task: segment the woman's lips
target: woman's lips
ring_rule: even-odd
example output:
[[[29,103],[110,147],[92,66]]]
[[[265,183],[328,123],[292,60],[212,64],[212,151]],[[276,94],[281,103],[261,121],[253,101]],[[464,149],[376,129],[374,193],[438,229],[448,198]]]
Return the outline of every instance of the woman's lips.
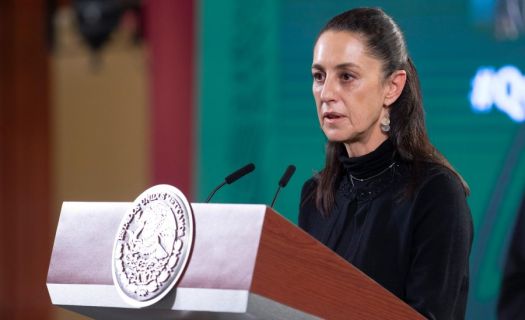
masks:
[[[323,114],[323,118],[324,122],[330,123],[334,123],[344,118],[344,115],[340,113],[334,112],[324,112]]]

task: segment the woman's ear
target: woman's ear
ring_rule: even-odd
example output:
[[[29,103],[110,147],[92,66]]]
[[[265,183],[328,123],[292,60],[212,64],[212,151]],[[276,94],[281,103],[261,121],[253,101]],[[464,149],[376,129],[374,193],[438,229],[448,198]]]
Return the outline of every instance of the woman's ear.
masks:
[[[395,70],[388,78],[385,87],[386,93],[385,91],[384,105],[387,107],[394,103],[398,98],[401,94],[405,85],[406,81],[406,70]]]

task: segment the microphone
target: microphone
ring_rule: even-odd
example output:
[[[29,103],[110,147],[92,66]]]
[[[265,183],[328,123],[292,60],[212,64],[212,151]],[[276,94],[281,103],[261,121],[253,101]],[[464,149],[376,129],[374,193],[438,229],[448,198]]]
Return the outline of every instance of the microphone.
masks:
[[[239,169],[226,177],[225,180],[212,191],[205,202],[208,203],[216,192],[223,186],[226,184],[230,184],[236,181],[242,177],[250,173],[255,170],[255,166],[253,163],[249,163],[249,164]]]
[[[293,165],[289,165],[280,180],[278,184],[278,188],[275,194],[270,207],[273,208],[276,200],[279,193],[282,188],[286,187],[286,186],[297,168]]]
[[[233,173],[229,175],[225,178],[225,183],[230,184],[236,181],[247,174],[250,173],[255,170],[255,167],[253,163],[249,163],[249,164],[241,168]]]

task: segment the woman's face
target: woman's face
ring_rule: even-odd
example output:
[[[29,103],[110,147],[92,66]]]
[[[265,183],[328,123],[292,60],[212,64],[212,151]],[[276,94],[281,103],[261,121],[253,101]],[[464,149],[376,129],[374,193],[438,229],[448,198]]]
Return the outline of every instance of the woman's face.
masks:
[[[345,143],[347,149],[351,156],[356,156],[370,152],[379,146],[388,137],[380,130],[380,119],[388,113],[388,108],[397,98],[403,89],[393,98],[393,76],[385,80],[382,68],[382,62],[368,53],[365,43],[359,35],[351,32],[341,31],[326,31],[319,38],[315,46],[312,66],[313,86],[313,93],[316,103],[318,116],[321,127],[329,141]],[[402,73],[406,77],[405,71],[397,71]],[[401,83],[404,87],[404,77]]]

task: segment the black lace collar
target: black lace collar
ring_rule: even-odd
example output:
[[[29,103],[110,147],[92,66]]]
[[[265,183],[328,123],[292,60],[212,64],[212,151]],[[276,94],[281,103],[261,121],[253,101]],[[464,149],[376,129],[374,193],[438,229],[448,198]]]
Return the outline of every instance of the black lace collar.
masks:
[[[375,175],[384,170],[394,162],[394,153],[395,149],[391,140],[387,139],[377,148],[373,151],[365,155],[357,157],[348,157],[346,149],[340,154],[339,159],[343,166],[346,172],[356,178],[362,179],[366,179]]]

